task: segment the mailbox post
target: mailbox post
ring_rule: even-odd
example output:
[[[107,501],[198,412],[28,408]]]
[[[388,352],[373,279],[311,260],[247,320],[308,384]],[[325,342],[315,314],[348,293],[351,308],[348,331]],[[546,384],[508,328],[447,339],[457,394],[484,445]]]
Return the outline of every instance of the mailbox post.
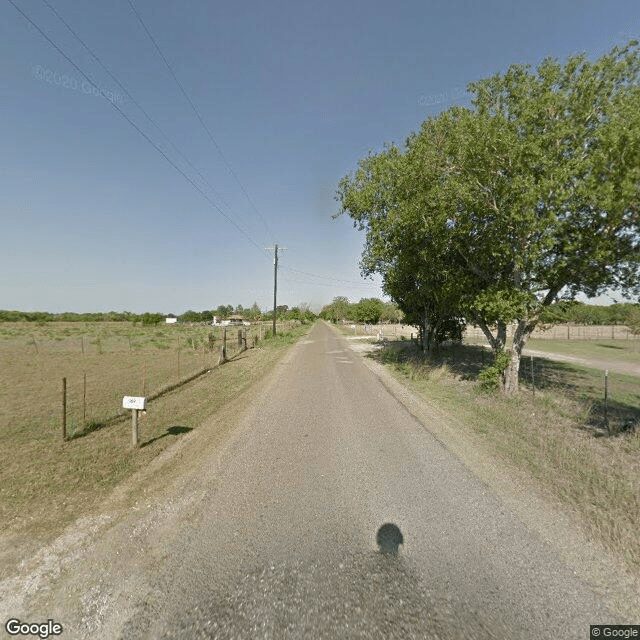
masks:
[[[138,446],[138,430],[137,425],[138,411],[142,410],[142,411],[146,410],[146,397],[123,396],[123,408],[132,410],[132,439],[134,448]]]

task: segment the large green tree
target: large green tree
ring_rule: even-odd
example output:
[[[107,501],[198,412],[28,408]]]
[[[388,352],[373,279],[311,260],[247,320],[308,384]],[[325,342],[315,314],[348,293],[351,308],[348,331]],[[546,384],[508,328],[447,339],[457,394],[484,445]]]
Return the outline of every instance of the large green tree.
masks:
[[[370,324],[377,324],[384,310],[384,302],[376,298],[363,298],[357,303],[351,306],[350,316],[353,321]]]
[[[612,288],[628,296],[640,293],[639,263],[640,151],[640,60],[637,41],[616,49],[591,64],[584,55],[573,56],[563,65],[549,57],[532,72],[528,66],[514,65],[505,73],[470,84],[468,88],[475,96],[472,110],[455,107],[424,123],[418,133],[410,136],[402,153],[394,147],[362,161],[357,175],[344,177],[337,192],[343,208],[368,233],[363,263],[365,270],[381,272],[386,287],[397,286],[396,295],[387,290],[402,308],[401,295],[424,301],[453,317],[462,316],[481,327],[496,354],[507,347],[507,325],[515,323],[509,363],[502,376],[505,390],[516,391],[521,351],[545,308],[559,298],[570,299],[580,292],[593,296]]]
[[[320,317],[326,320],[330,320],[336,323],[343,321],[348,318],[350,311],[350,304],[348,298],[342,296],[338,296],[333,299],[332,303],[324,306],[320,313]]]

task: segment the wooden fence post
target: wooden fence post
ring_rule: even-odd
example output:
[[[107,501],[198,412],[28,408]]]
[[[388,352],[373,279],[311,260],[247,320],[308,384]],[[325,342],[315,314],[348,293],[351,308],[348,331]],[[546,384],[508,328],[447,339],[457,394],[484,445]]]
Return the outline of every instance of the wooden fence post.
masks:
[[[67,440],[66,427],[66,404],[67,406],[66,381],[67,383],[66,377],[63,377],[62,382],[62,434],[63,440]]]
[[[143,372],[142,391],[142,395],[146,397],[146,392],[147,372],[147,362],[145,357],[144,364]]]
[[[224,363],[226,360],[226,327],[223,331],[223,341],[220,350],[220,356],[218,364]]]
[[[530,367],[532,386],[532,396],[535,397],[535,387],[534,374],[533,357],[534,356],[530,355]]]
[[[84,371],[83,374],[83,429],[86,422],[86,371]]]
[[[611,433],[608,418],[607,410],[608,388],[608,370],[605,370],[605,379],[604,402],[604,420],[607,431],[610,436]]]

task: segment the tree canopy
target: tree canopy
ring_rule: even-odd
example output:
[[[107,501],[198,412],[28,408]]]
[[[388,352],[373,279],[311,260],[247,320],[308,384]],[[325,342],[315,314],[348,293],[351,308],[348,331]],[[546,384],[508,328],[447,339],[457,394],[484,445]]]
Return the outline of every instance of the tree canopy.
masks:
[[[356,172],[341,179],[337,195],[341,208],[367,236],[361,263],[364,274],[381,273],[384,290],[412,320],[419,318],[424,336],[441,339],[466,320],[480,326],[497,355],[506,348],[506,325],[517,323],[503,382],[507,391],[517,390],[519,361],[524,344],[546,308],[559,298],[572,299],[579,291],[591,297],[613,288],[628,297],[640,293],[639,263],[640,149],[640,56],[636,40],[623,48],[616,48],[593,63],[583,54],[570,57],[564,65],[549,57],[533,73],[528,65],[512,65],[507,72],[469,84],[473,109],[454,107],[423,123],[420,132],[409,135],[403,150],[389,144],[381,153],[362,159]]]

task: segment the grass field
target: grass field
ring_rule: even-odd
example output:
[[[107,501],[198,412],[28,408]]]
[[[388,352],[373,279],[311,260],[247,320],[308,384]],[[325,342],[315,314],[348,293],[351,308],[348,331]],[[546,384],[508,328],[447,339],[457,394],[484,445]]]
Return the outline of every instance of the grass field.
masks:
[[[464,345],[444,352],[440,358],[428,362],[406,341],[397,341],[370,356],[389,366],[397,377],[430,402],[453,414],[464,428],[479,434],[496,455],[524,470],[537,479],[547,492],[562,501],[579,514],[589,534],[609,547],[636,573],[640,572],[640,548],[637,542],[638,523],[640,519],[640,428],[633,434],[618,431],[628,419],[640,420],[640,377],[616,375],[611,380],[608,416],[614,435],[610,436],[604,426],[603,387],[602,372],[541,358],[533,358],[536,394],[532,394],[529,357],[523,360],[521,368],[521,392],[514,397],[479,392],[475,379],[482,365],[483,351],[480,347]]]
[[[217,364],[222,337],[222,328],[182,325],[147,327],[135,326],[130,323],[108,322],[104,323],[51,323],[35,327],[28,323],[0,324],[0,356],[3,365],[0,371],[1,404],[0,413],[0,428],[4,433],[53,431],[61,429],[62,394],[62,377],[67,378],[67,433],[72,437],[100,425],[119,411],[124,395],[151,395],[165,387]],[[230,355],[238,352],[237,327],[227,330],[227,350]],[[249,345],[261,331],[256,325],[247,328]],[[209,349],[209,334],[214,334],[213,350]]]
[[[592,357],[604,360],[617,360],[634,364],[640,364],[640,343],[634,341],[603,339],[585,340],[584,341],[532,339],[527,342],[526,348],[584,357]]]
[[[96,503],[120,482],[146,465],[182,434],[198,427],[207,416],[220,408],[265,374],[291,343],[309,330],[309,326],[295,327],[288,333],[258,342],[258,348],[238,353],[236,328],[228,332],[235,340],[228,339],[231,361],[218,368],[219,340],[211,352],[202,349],[203,338],[207,344],[211,327],[135,327],[126,323],[102,323],[98,325],[53,324],[35,329],[26,323],[0,327],[0,394],[0,519],[4,533],[26,531],[35,536],[52,534]],[[123,418],[98,429],[101,419],[120,410],[123,395],[137,395],[146,389],[147,394],[203,369],[203,362],[210,372],[149,403],[146,414],[139,419],[140,446],[136,451],[131,444],[131,426],[127,411]],[[69,423],[79,437],[63,442],[60,429],[61,379],[67,377],[69,388]],[[87,374],[87,399],[89,428],[82,434],[82,383],[84,370]],[[83,335],[85,344],[83,357],[81,342]],[[178,374],[178,348],[180,352],[180,370]]]

